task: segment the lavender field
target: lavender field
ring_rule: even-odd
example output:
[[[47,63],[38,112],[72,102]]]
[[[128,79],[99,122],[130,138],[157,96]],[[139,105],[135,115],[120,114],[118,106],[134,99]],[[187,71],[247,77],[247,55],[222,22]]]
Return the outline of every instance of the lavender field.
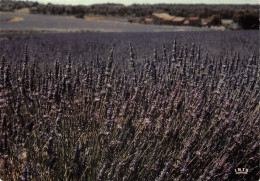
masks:
[[[260,113],[259,31],[228,31],[226,32],[178,32],[144,33],[71,33],[49,34],[0,34],[0,53],[1,57],[0,70],[0,179],[5,180],[92,180],[130,181],[141,180],[146,181],[220,180],[259,180],[259,149],[258,140]],[[238,167],[247,172],[237,173]]]

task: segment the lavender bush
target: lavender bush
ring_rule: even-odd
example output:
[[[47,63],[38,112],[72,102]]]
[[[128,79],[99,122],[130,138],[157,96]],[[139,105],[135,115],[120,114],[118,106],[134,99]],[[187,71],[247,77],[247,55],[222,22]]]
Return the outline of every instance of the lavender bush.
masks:
[[[19,55],[3,55],[1,60],[0,71],[0,176],[2,180],[154,180],[158,181],[169,180],[255,180],[259,179],[258,150],[258,139],[260,111],[260,85],[259,56],[257,52],[250,52],[246,54],[227,52],[217,56],[202,51],[201,46],[195,42],[178,43],[182,40],[177,37],[170,45],[162,44],[154,49],[143,49],[144,53],[140,56],[142,50],[135,48],[134,43],[127,44],[128,56],[117,56],[117,48],[111,47],[106,59],[106,50],[100,49],[96,55],[85,58],[74,58],[73,49],[67,51],[65,60],[63,54],[57,57],[54,63],[42,63],[30,55],[30,46],[25,45],[22,61],[14,61],[13,58]],[[248,175],[235,175],[235,168],[249,168]],[[54,49],[50,54],[56,54]]]

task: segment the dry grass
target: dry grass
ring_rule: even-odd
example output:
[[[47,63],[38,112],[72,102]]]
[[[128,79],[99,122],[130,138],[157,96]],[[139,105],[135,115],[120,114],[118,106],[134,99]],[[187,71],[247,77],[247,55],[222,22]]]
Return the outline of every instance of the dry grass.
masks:
[[[29,8],[24,8],[16,10],[15,9],[15,13],[24,13],[29,14],[30,10],[29,12]]]
[[[123,20],[124,18],[111,17],[101,16],[84,16],[84,19],[87,20],[93,21],[106,20]]]
[[[8,21],[11,22],[16,22],[23,21],[25,19],[21,17],[16,17],[18,16],[14,17]]]
[[[105,16],[84,16],[84,19],[90,21],[97,21],[112,20],[124,20],[124,18],[111,17]],[[73,16],[68,16],[68,18],[72,18],[73,19],[77,17]]]

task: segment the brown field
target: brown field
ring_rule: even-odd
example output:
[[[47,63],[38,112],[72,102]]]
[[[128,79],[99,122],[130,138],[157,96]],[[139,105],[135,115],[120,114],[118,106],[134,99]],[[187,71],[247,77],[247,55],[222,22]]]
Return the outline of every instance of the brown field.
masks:
[[[30,10],[29,12],[29,8],[23,8],[21,9],[16,10],[13,12],[17,13],[20,13],[29,14]]]

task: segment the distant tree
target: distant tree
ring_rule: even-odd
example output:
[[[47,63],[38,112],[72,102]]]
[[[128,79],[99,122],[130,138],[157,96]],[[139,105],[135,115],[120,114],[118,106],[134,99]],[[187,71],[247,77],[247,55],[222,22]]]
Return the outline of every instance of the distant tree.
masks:
[[[221,20],[220,15],[214,15],[209,19],[211,19],[210,24],[214,26],[220,26],[221,24]]]
[[[250,12],[242,13],[243,12],[240,12],[236,13],[233,17],[233,21],[239,24],[241,28],[246,29],[259,29],[259,16],[256,14],[254,14]]]

